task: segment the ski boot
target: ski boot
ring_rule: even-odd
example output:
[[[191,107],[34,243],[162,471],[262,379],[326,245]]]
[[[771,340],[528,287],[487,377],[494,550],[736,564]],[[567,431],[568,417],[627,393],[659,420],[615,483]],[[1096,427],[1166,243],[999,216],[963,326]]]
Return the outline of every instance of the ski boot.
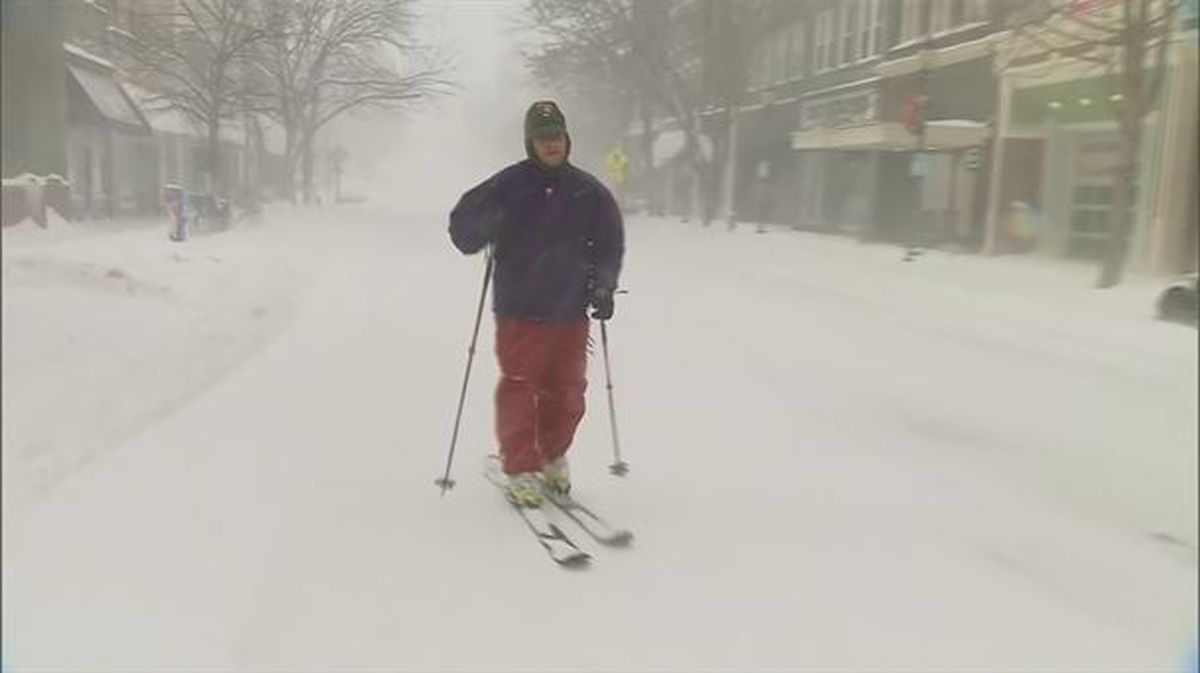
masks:
[[[538,508],[545,502],[541,483],[533,473],[521,473],[508,476],[505,493],[511,502],[520,507]]]
[[[571,488],[567,459],[563,457],[550,462],[543,466],[541,474],[542,481],[551,495],[568,496]]]

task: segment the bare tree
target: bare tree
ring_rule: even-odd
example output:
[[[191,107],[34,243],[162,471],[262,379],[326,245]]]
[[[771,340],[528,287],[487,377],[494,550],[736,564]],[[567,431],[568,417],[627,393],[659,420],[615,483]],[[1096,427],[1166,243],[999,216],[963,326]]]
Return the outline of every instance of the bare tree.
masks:
[[[613,119],[619,135],[626,129],[635,109],[644,119],[653,113],[648,72],[638,65],[648,61],[638,37],[647,33],[648,21],[638,22],[638,10],[649,4],[632,0],[601,0],[585,3],[556,0],[531,0],[527,6],[523,26],[541,38],[541,43],[526,55],[527,64],[535,78],[569,96],[576,96],[589,107]]]
[[[1137,201],[1139,162],[1146,116],[1158,104],[1166,70],[1167,58],[1181,0],[1100,0],[1065,2],[1050,0],[1010,0],[1010,21],[1014,26],[1013,53],[1008,55],[1010,62],[1031,51],[1053,54],[1094,64],[1117,81],[1117,93],[1106,100],[1117,124],[1120,141],[1117,162],[1114,170],[1113,195],[1108,234],[1097,284],[1102,289],[1120,283],[1126,264],[1134,219],[1133,206]]]
[[[446,64],[409,40],[409,29],[412,23],[411,0],[266,0],[263,4],[261,21],[267,34],[256,62],[261,85],[255,97],[256,107],[281,123],[285,134],[285,185],[294,199],[296,171],[301,173],[304,199],[307,203],[313,199],[313,163],[317,133],[333,120],[363,107],[395,109],[427,100],[450,89]]]
[[[214,192],[221,192],[227,187],[222,168],[220,140],[222,123],[242,112],[246,91],[241,75],[252,46],[264,37],[262,31],[250,21],[244,0],[177,0],[164,3],[142,3],[131,8],[128,32],[117,43],[117,49],[125,57],[132,80],[141,84],[151,93],[146,103],[152,107],[176,110],[205,130],[206,152],[204,164]]]
[[[694,201],[704,223],[709,223],[721,207],[720,177],[729,160],[729,132],[734,111],[746,88],[746,53],[753,46],[748,33],[756,23],[760,3],[753,1],[704,0],[677,14],[671,12],[676,4],[663,0],[529,0],[526,25],[543,39],[542,45],[528,57],[533,73],[551,84],[623,94],[634,99],[643,127],[641,154],[644,167],[652,166],[653,120],[659,111],[677,123],[684,136],[684,160],[693,177]],[[702,106],[712,106],[719,116],[716,128],[705,129]],[[705,130],[714,131],[715,142],[709,141]]]

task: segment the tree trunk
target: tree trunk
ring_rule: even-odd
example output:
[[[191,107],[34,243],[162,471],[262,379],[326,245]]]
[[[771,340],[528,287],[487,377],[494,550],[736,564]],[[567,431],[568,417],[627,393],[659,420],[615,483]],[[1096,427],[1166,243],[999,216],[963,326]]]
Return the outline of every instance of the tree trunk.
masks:
[[[736,227],[737,215],[735,208],[736,173],[735,168],[737,164],[737,120],[736,111],[729,116],[727,139],[726,157],[721,174],[721,190],[725,213],[726,224],[731,230]]]
[[[298,166],[297,132],[294,125],[285,125],[285,147],[283,157],[283,164],[282,187],[288,200],[294,205],[297,201],[296,177]]]
[[[655,215],[660,198],[654,178],[655,172],[653,146],[655,140],[652,130],[652,110],[648,102],[644,102],[639,106],[642,126],[641,146],[642,162],[642,172],[641,179],[644,201],[649,215]]]
[[[1122,131],[1120,142],[1120,153],[1114,179],[1112,208],[1110,218],[1109,234],[1097,284],[1097,288],[1110,288],[1121,282],[1129,254],[1130,239],[1136,217],[1133,207],[1137,199],[1137,171],[1141,145],[1141,128],[1139,119]]]
[[[732,149],[733,115],[734,105],[726,98],[725,111],[722,115],[722,132],[716,134],[712,164],[708,168],[708,183],[705,190],[707,207],[706,220],[714,220],[722,217],[722,209],[725,209],[724,218],[729,224],[732,220],[732,206],[731,199],[727,199],[727,183],[733,178],[728,172],[731,163]]]
[[[1114,176],[1112,209],[1110,213],[1109,232],[1097,282],[1098,289],[1116,286],[1122,279],[1129,253],[1130,237],[1136,217],[1132,207],[1137,201],[1137,173],[1141,147],[1143,119],[1151,104],[1150,93],[1145,88],[1147,73],[1145,64],[1146,50],[1146,4],[1133,5],[1127,0],[1124,9],[1125,29],[1123,33],[1122,70],[1119,76],[1123,99],[1116,109],[1119,132],[1119,154]]]
[[[303,143],[301,150],[302,181],[303,199],[304,204],[311,205],[315,201],[314,184],[314,158],[313,141],[310,139]]]
[[[222,174],[220,140],[220,121],[218,117],[208,122],[207,135],[207,154],[209,179],[208,192],[213,195],[221,193],[222,181]]]
[[[690,215],[698,218],[705,227],[711,223],[707,207],[707,200],[703,193],[708,186],[707,181],[706,160],[701,140],[703,136],[698,122],[690,110],[684,119],[686,137],[685,142],[685,151],[688,156],[687,162],[692,174],[691,184]]]

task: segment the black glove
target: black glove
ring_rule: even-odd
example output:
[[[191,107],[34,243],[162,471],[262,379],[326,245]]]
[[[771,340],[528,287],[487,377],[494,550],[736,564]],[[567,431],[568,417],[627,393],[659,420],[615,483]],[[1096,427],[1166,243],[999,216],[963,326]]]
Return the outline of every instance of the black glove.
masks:
[[[592,318],[603,321],[611,319],[614,313],[614,294],[612,289],[601,287],[594,289],[589,305],[595,308],[591,315]]]

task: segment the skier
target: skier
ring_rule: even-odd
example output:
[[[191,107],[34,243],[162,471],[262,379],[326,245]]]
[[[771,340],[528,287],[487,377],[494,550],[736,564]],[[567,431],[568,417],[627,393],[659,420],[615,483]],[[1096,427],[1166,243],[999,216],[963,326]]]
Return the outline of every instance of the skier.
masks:
[[[493,309],[496,319],[496,351],[501,374],[496,393],[496,429],[508,498],[521,507],[540,507],[545,488],[565,495],[571,489],[566,455],[584,413],[589,332],[588,307],[592,318],[605,321],[614,313],[614,296],[625,248],[622,217],[612,194],[598,179],[568,162],[571,144],[563,113],[553,101],[537,101],[527,110],[524,123],[525,159],[511,165],[464,193],[450,215],[450,237],[463,254],[473,254],[491,244],[494,263]]]

